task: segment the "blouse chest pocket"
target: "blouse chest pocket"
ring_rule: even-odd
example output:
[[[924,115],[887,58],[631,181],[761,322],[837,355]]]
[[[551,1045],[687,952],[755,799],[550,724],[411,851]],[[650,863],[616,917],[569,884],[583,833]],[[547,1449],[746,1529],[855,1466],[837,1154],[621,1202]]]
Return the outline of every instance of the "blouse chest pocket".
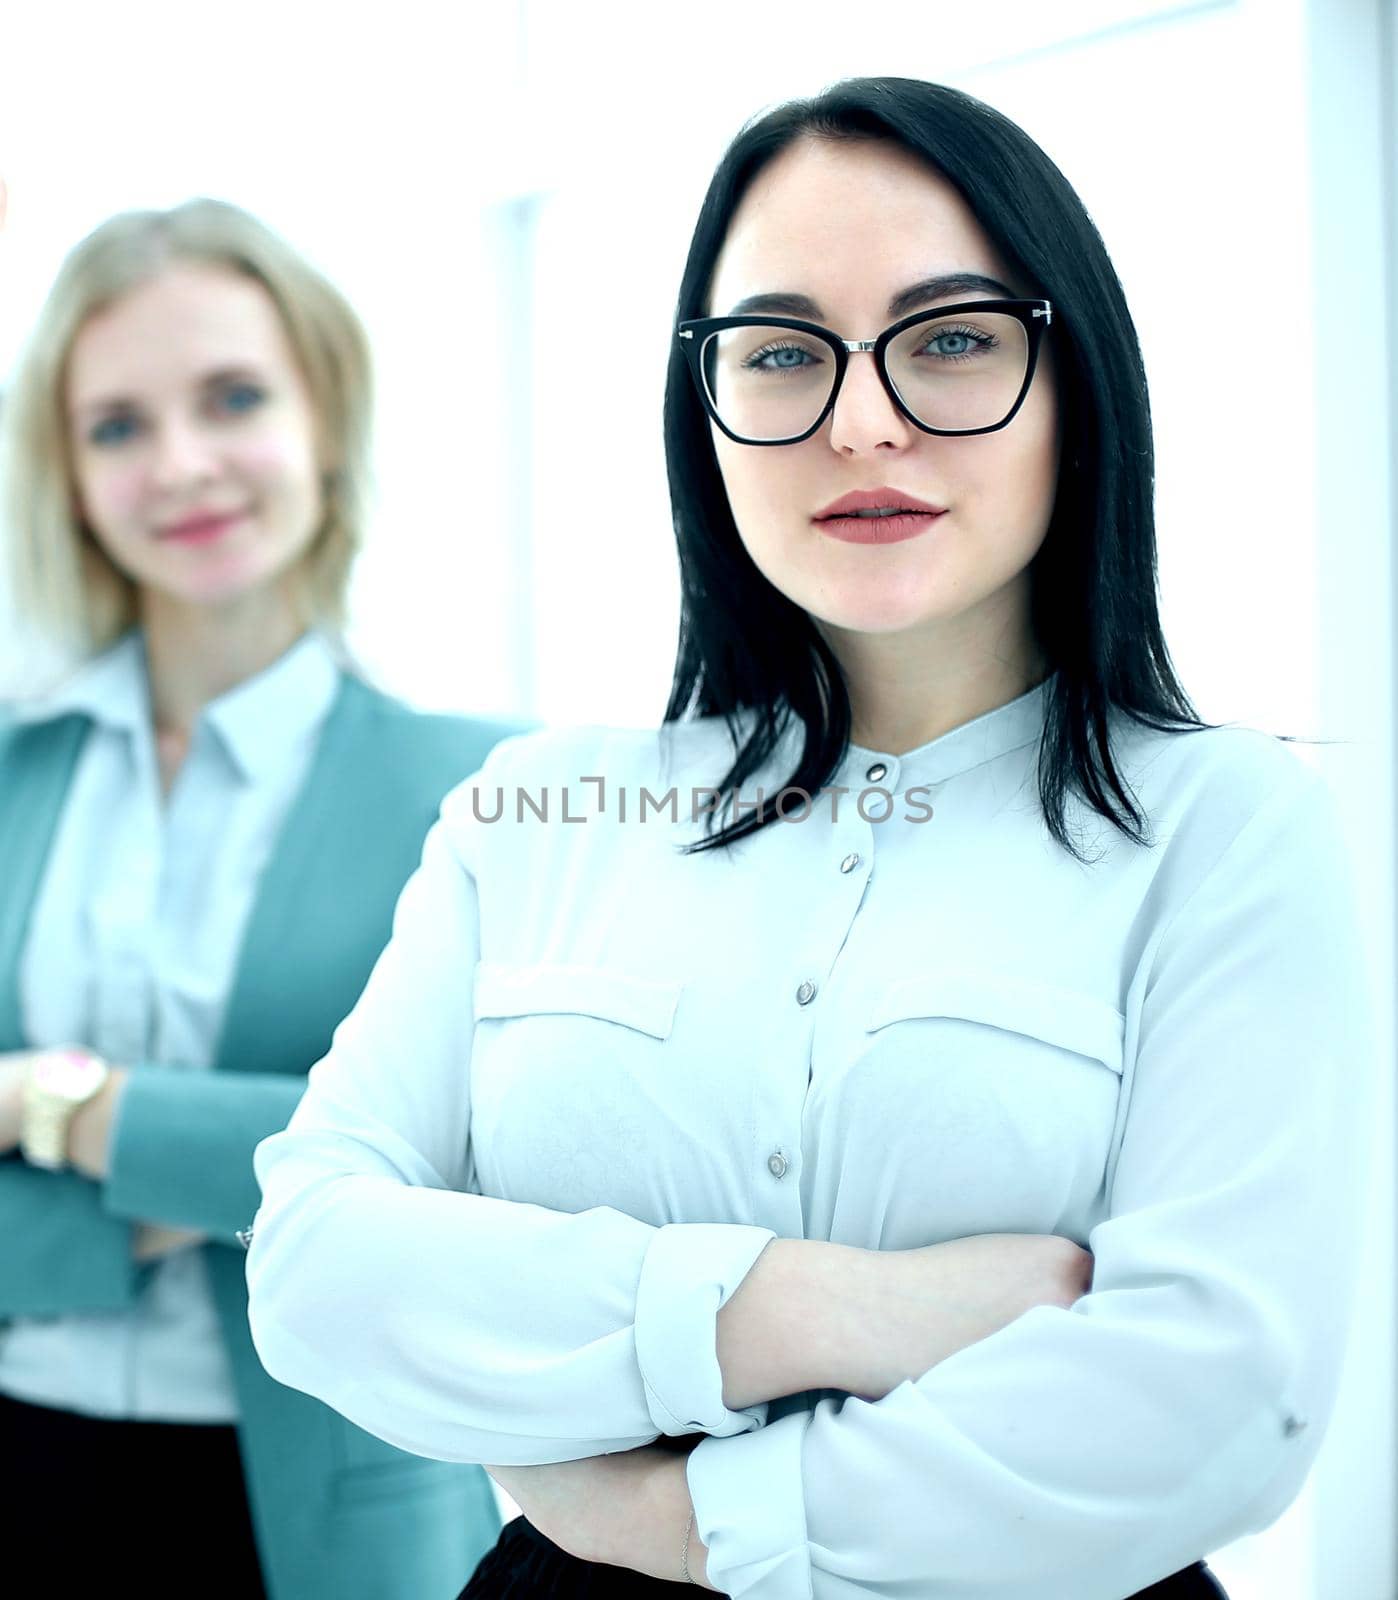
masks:
[[[587,1017],[616,1024],[662,1041],[669,1037],[681,990],[680,984],[591,967],[541,964],[526,966],[481,962],[476,970],[474,1010],[476,1020],[555,1016]]]
[[[930,1218],[938,1238],[993,1231],[1067,1232],[1089,1225],[1102,1183],[1123,1081],[1125,1020],[1111,1003],[1078,989],[986,971],[950,968],[891,981],[874,997],[866,1024],[863,1056],[843,1091],[848,1115],[884,1119],[888,1161],[909,1177],[885,1230],[885,1247],[904,1248],[927,1241]]]
[[[591,967],[543,964],[524,966],[485,962],[476,970],[471,1068],[472,1140],[479,1180],[485,1193],[571,1211],[608,1203],[644,1217],[645,1195],[629,1191],[654,1143],[654,1121],[646,1109],[672,1095],[677,1075],[668,1044],[683,986],[679,983]]]
[[[875,1000],[867,1031],[873,1035],[895,1023],[920,1019],[953,1019],[1039,1042],[1100,1064],[1120,1078],[1123,1068],[1124,1018],[1116,1008],[1097,997],[1049,983],[997,974],[953,969],[939,974],[908,977],[888,984]]]

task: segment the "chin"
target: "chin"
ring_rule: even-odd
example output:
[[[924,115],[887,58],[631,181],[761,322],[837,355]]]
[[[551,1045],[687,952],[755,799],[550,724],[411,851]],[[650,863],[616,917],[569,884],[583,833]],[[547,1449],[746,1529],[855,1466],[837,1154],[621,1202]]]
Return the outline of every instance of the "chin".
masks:
[[[866,635],[890,635],[916,629],[942,619],[941,609],[929,600],[918,604],[915,598],[903,594],[884,597],[869,597],[860,602],[810,608],[813,615],[827,627],[838,632]]]
[[[236,570],[227,565],[221,570],[198,574],[183,573],[179,582],[156,583],[151,586],[159,589],[170,599],[187,606],[221,609],[232,607],[266,592],[277,586],[282,576],[281,569],[268,571],[243,567]]]

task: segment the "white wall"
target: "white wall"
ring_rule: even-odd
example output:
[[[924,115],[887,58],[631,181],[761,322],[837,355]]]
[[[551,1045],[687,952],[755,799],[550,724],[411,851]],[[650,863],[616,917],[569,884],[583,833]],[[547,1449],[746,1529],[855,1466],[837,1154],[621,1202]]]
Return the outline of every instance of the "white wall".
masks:
[[[1362,868],[1361,883],[1385,1071],[1374,1129],[1375,1168],[1364,1268],[1365,1296],[1327,1452],[1313,1481],[1316,1594],[1398,1595],[1394,1526],[1398,1495],[1395,1444],[1394,1166],[1395,854],[1395,536],[1398,530],[1392,468],[1398,437],[1398,324],[1398,117],[1398,17],[1392,0],[1309,0],[1296,46],[1296,65],[1308,88],[1312,248],[1310,292],[1316,359],[1312,570],[1318,631],[1316,693],[1320,723],[1353,742],[1326,752],[1325,769],[1341,801]]]

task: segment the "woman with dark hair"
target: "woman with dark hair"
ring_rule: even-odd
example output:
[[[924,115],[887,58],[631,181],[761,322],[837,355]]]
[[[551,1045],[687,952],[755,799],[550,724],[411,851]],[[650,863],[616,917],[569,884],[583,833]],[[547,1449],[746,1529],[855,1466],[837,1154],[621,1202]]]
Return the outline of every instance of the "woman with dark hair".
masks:
[[[397,912],[394,938],[288,1128],[258,1149],[263,1200],[249,1262],[253,1338],[269,1370],[400,1446],[488,1467],[522,1508],[463,1596],[657,1595],[677,1581],[756,1600],[894,1593],[987,1600],[1218,1596],[1201,1556],[1275,1519],[1301,1488],[1335,1398],[1356,1260],[1372,1045],[1352,882],[1329,790],[1276,737],[1198,720],[1171,670],[1156,612],[1149,406],[1133,327],[1103,245],[1068,182],[1022,130],[966,94],[911,80],[873,78],[774,111],[740,134],[712,179],[684,274],[666,407],[666,443],[685,598],[675,686],[659,733],[584,731],[507,740],[449,800]]]

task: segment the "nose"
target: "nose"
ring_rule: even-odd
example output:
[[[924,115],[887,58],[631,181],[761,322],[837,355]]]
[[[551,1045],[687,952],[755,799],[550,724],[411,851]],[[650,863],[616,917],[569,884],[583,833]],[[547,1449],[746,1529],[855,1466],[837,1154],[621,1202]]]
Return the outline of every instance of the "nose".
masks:
[[[832,411],[830,441],[833,448],[843,455],[861,454],[881,448],[902,449],[912,443],[913,427],[894,404],[882,381],[872,352],[861,350],[850,353],[844,377]]]
[[[154,449],[150,461],[151,483],[154,489],[163,492],[184,490],[212,479],[216,472],[212,442],[198,426],[183,418],[164,418],[155,429]]]

